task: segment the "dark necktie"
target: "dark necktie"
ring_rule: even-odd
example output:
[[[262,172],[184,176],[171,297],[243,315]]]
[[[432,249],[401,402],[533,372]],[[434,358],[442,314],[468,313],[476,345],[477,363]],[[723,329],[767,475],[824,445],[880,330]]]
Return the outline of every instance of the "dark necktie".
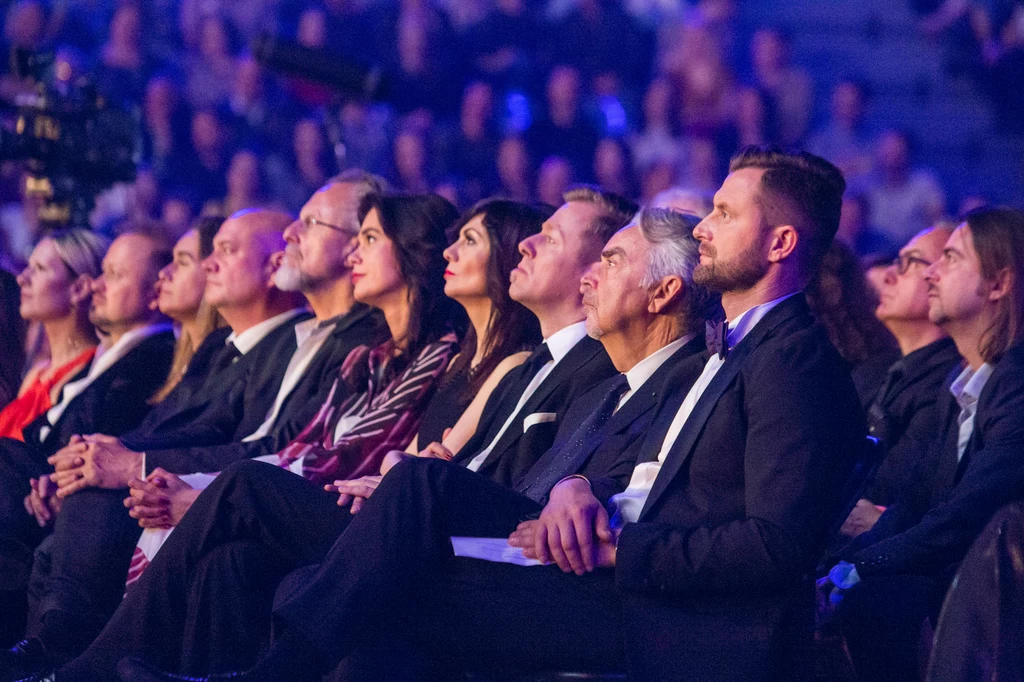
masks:
[[[892,433],[893,427],[892,420],[886,410],[892,400],[892,390],[903,378],[905,371],[905,366],[903,360],[898,360],[890,368],[883,383],[867,411],[868,430],[870,435],[878,439],[885,447],[896,434]]]
[[[238,361],[243,356],[233,342],[228,342],[217,357],[216,361],[212,368],[211,374],[222,371]]]
[[[541,344],[522,365],[519,376],[509,389],[505,396],[508,407],[503,417],[498,424],[499,428],[509,416],[535,376],[546,363],[550,362],[553,358],[546,344]]]
[[[223,360],[224,366],[236,363],[242,356],[242,354],[233,342],[226,343],[225,359]]]
[[[524,481],[519,487],[523,494],[538,502],[542,502],[556,483],[567,476],[579,472],[588,457],[595,448],[594,440],[611,418],[620,399],[630,386],[624,374],[619,374],[613,382],[604,398],[593,413],[578,427],[564,447],[553,453],[550,461],[546,457],[539,461],[527,476],[533,480]]]
[[[527,359],[519,368],[519,376],[509,385],[508,389],[501,397],[500,409],[496,412],[491,420],[484,445],[492,443],[497,434],[516,408],[520,399],[537,373],[545,364],[553,359],[549,349],[546,344],[541,344]]]
[[[707,323],[706,328],[706,345],[709,351],[712,355],[717,354],[720,359],[724,360],[729,351],[728,338],[728,324],[724,321],[720,321],[716,323]]]
[[[531,380],[544,365],[554,359],[546,343],[542,343],[523,364],[523,371],[521,375],[520,381],[524,390]]]

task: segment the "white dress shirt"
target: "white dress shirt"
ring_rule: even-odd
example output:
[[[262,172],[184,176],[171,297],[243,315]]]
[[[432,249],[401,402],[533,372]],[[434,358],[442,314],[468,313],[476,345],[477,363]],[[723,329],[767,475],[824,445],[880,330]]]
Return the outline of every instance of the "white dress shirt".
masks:
[[[670,357],[681,347],[695,338],[696,334],[688,334],[672,342],[652,353],[640,361],[624,374],[629,388],[620,398],[615,408],[615,412],[622,408],[632,395],[643,386],[646,382],[664,363]]]
[[[993,370],[993,366],[988,363],[983,363],[976,372],[967,366],[950,386],[950,390],[961,409],[958,418],[959,433],[958,440],[958,460],[962,458],[972,434],[978,399]]]
[[[620,527],[629,522],[637,522],[666,456],[672,447],[699,399],[725,361],[715,352],[709,358],[702,373],[688,392],[669,427],[656,460],[637,464],[625,491],[612,497],[610,502],[613,527]],[[738,344],[770,310],[794,294],[790,294],[754,307],[742,313],[728,325],[727,343],[730,349]]]
[[[305,312],[305,308],[295,308],[267,319],[239,333],[232,332],[225,341],[225,345],[233,343],[240,354],[244,355],[251,350],[272,331],[284,323]]]
[[[547,346],[552,358],[538,370],[520,398],[515,408],[495,437],[480,453],[469,462],[467,468],[473,471],[477,471],[488,457],[495,445],[514,421],[524,416],[519,414],[526,403],[562,359],[587,335],[585,322],[581,321],[568,326],[556,332],[543,341]]]
[[[52,429],[72,401],[83,392],[100,376],[117,362],[149,337],[172,330],[171,324],[160,323],[129,330],[115,343],[107,349],[105,341],[99,345],[94,356],[87,374],[84,378],[66,384],[62,389],[60,402],[49,409],[46,414],[50,426],[43,425],[40,431],[40,438],[45,441]]]
[[[315,318],[311,318],[294,325],[297,347],[290,360],[274,401],[264,421],[255,432],[242,439],[242,442],[250,442],[258,440],[269,434],[280,412],[282,405],[301,379],[309,365],[336,327],[337,319],[332,323],[326,323]]]

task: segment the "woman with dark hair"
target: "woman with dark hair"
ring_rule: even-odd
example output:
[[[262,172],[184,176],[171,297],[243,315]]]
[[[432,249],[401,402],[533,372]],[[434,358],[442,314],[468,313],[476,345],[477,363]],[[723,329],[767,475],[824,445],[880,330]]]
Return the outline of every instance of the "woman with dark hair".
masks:
[[[19,289],[15,277],[5,270],[0,270],[0,328],[3,332],[0,336],[0,395],[0,409],[17,396],[24,360],[25,324],[19,313]]]
[[[825,255],[815,277],[808,286],[805,293],[810,307],[839,353],[848,364],[861,404],[866,408],[875,398],[888,369],[900,356],[895,338],[875,316],[874,311],[877,306],[877,295],[868,283],[862,267],[853,251],[843,243],[836,240]]]
[[[223,324],[219,314],[205,302],[203,297],[206,275],[201,263],[213,251],[213,238],[225,218],[217,216],[208,216],[198,220],[193,228],[184,234],[173,247],[173,261],[160,271],[157,284],[158,298],[150,305],[173,320],[180,330],[170,372],[166,382],[151,399],[152,404],[164,400],[192,369],[195,376],[205,376],[209,353],[197,353],[208,335]]]
[[[328,482],[338,478],[376,473],[387,451],[405,448],[417,432],[426,406],[458,349],[457,336],[465,327],[465,313],[457,303],[444,295],[443,258],[446,230],[456,218],[454,206],[435,194],[404,196],[368,195],[358,210],[361,226],[354,252],[349,256],[355,300],[382,310],[391,338],[375,348],[359,347],[344,362],[340,380],[348,384],[348,397],[335,407],[336,384],[316,419],[278,455],[280,463],[314,481]]]
[[[539,231],[542,223],[552,213],[548,209],[517,202],[497,199],[479,202],[465,213],[455,226],[456,240],[443,252],[448,265],[445,271],[445,294],[465,308],[470,324],[460,346],[460,353],[452,363],[438,392],[427,407],[419,433],[405,452],[415,454],[432,442],[442,442],[451,452],[457,452],[474,432],[487,399],[506,373],[523,362],[533,347],[541,341],[539,323],[532,313],[509,296],[509,276],[519,261],[518,243]]]

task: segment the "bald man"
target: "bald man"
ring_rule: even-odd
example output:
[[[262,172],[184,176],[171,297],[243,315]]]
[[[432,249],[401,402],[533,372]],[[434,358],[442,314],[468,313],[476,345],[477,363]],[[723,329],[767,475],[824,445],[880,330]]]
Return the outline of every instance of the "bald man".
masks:
[[[124,506],[129,481],[143,476],[145,451],[203,444],[217,445],[239,440],[256,429],[266,416],[296,345],[294,326],[309,317],[302,294],[282,291],[274,283],[285,249],[284,231],[294,219],[287,214],[263,210],[245,210],[228,217],[214,237],[214,252],[201,263],[207,273],[205,299],[222,314],[229,327],[210,334],[196,354],[210,359],[202,369],[207,376],[183,383],[181,390],[195,391],[189,396],[174,396],[157,405],[141,427],[118,438],[101,434],[83,434],[50,458],[62,508],[56,517],[53,532],[37,554],[30,587],[29,647],[37,654],[57,661],[89,643],[120,600],[131,555],[142,529]]]

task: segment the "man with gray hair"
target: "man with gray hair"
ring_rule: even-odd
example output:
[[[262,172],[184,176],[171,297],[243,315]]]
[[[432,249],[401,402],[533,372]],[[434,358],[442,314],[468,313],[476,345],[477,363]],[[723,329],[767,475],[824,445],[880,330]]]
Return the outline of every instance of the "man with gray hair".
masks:
[[[315,679],[349,653],[355,639],[335,632],[342,623],[331,613],[357,601],[382,607],[392,587],[385,576],[406,573],[393,563],[396,557],[437,557],[452,554],[452,536],[481,536],[495,538],[508,550],[505,539],[523,519],[540,517],[539,532],[562,532],[564,541],[578,548],[578,572],[593,564],[593,537],[575,537],[574,518],[558,513],[563,497],[575,497],[580,488],[604,502],[623,490],[634,465],[629,445],[644,437],[669,374],[679,375],[689,367],[700,374],[705,318],[718,304],[691,276],[699,258],[692,231],[698,219],[671,210],[646,209],[608,240],[597,263],[590,265],[581,280],[587,332],[601,342],[619,373],[577,398],[563,420],[553,445],[512,489],[456,463],[437,458],[413,458],[397,463],[384,477],[372,499],[338,537],[321,564],[302,567],[285,578],[274,613],[276,634],[280,628],[286,637],[275,641],[267,658],[240,679]],[[285,530],[280,517],[269,524],[249,524],[266,530],[260,541],[272,545],[312,534],[323,537],[316,527],[338,531],[335,501],[322,495],[316,498],[294,488],[293,502],[302,497],[301,534]],[[410,633],[373,626],[363,630],[387,636],[390,654],[373,663],[385,679],[396,679],[394,646]],[[414,561],[423,571],[405,581],[398,592],[415,591],[429,583],[452,562]],[[589,528],[609,521],[601,505],[580,510]],[[178,679],[133,662],[136,680]],[[455,624],[447,634],[464,638],[467,629]],[[112,662],[128,651],[102,653]],[[494,634],[484,627],[480,642],[490,641]],[[445,656],[459,647],[445,647],[432,652]],[[121,635],[108,632],[111,643]]]
[[[337,177],[313,194],[292,223],[283,231],[286,244],[284,257],[273,278],[278,289],[302,292],[314,316],[294,326],[296,344],[272,403],[259,427],[239,441],[147,449],[144,461],[145,473],[148,477],[159,467],[163,479],[176,478],[176,474],[219,471],[233,462],[276,453],[297,435],[323,403],[345,358],[357,345],[377,343],[386,329],[379,315],[366,306],[355,302],[347,259],[359,229],[356,213],[361,200],[368,194],[382,192],[386,186],[381,178],[352,169]],[[137,505],[140,516],[160,516],[163,508],[170,508],[170,499],[153,488],[147,497],[153,503]]]

